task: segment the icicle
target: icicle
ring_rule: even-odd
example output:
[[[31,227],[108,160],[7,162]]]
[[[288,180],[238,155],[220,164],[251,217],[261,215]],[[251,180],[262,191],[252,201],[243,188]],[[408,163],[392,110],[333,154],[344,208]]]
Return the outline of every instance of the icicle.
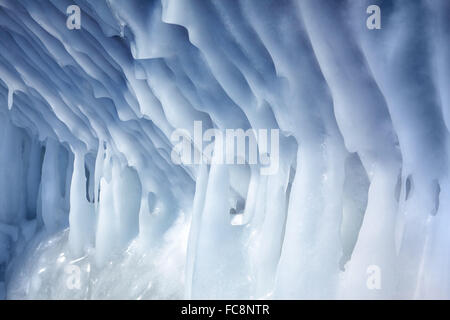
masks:
[[[69,242],[74,255],[78,257],[82,256],[86,251],[90,247],[93,245],[93,230],[95,218],[93,204],[89,203],[86,198],[86,185],[85,168],[84,153],[74,149],[74,163],[71,188],[70,191],[70,212],[69,219],[70,225]]]
[[[8,109],[11,110],[13,105],[13,101],[14,89],[10,86],[8,86]]]

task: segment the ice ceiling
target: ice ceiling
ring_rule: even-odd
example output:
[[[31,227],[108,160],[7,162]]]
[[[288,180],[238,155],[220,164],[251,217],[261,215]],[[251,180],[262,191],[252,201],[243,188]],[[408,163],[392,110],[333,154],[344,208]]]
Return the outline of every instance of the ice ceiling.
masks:
[[[119,298],[142,299],[173,298],[370,298],[450,298],[450,183],[449,179],[450,71],[450,0],[360,0],[356,1],[278,0],[160,0],[0,0],[0,298]],[[177,165],[171,159],[171,133],[179,127],[192,132],[194,121],[201,121],[204,128],[231,129],[280,129],[279,168],[275,175],[261,175],[257,165]],[[367,29],[367,9],[371,4],[381,7],[381,29]],[[76,4],[81,10],[81,29],[67,29],[67,7]]]

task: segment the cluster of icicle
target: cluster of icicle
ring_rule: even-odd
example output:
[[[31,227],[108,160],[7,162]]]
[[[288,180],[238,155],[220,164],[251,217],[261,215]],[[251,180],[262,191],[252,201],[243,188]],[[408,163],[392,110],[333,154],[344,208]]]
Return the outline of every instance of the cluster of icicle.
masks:
[[[450,2],[446,0],[387,1],[263,0],[148,0],[0,0],[0,296],[11,298],[396,298],[450,298],[450,182],[448,177],[450,112]],[[274,175],[262,176],[257,165],[178,165],[171,162],[172,132],[179,127],[192,132],[194,121],[202,121],[204,128],[280,129],[279,171]],[[74,3],[81,8],[81,30],[66,28],[66,8]],[[374,3],[381,7],[381,30],[368,30],[366,8]],[[79,273],[67,272],[69,266],[77,266]],[[377,275],[375,287],[367,282]]]

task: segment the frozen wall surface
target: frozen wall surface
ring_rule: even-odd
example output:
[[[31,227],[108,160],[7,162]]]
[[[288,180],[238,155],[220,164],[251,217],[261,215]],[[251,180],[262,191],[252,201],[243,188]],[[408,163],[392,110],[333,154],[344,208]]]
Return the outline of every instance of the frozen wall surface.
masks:
[[[449,178],[450,80],[450,1],[446,0],[125,0],[0,0],[0,298],[14,299],[53,298],[122,298],[139,299],[182,298],[309,299],[450,298],[450,182]]]

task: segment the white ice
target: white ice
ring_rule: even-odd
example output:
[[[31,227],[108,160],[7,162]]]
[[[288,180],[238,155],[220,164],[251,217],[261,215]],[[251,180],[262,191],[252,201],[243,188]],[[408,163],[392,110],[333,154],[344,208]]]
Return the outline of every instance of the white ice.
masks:
[[[48,298],[127,298],[134,299],[189,298],[311,299],[450,298],[450,182],[449,178],[450,78],[450,2],[446,0],[385,1],[377,0],[338,1],[312,0],[154,0],[0,0],[0,298],[19,299]],[[203,129],[280,129],[279,170],[273,175],[260,175],[259,165],[177,165],[171,161],[171,133],[180,127],[193,135],[194,121],[202,121]],[[66,8],[74,3],[81,8],[81,30],[66,28]],[[370,31],[366,26],[368,5],[380,5],[382,29]],[[380,276],[379,288],[368,284],[372,276]]]

